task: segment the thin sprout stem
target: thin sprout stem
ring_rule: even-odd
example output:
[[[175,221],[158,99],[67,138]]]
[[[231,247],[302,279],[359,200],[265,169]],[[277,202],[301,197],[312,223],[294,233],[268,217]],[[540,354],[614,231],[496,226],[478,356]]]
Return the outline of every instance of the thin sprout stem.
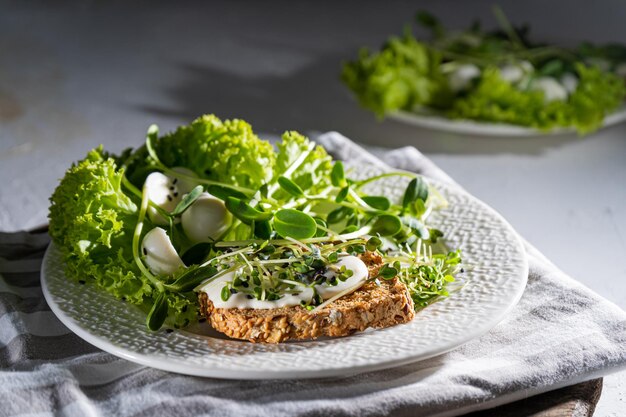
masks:
[[[355,188],[359,189],[365,185],[372,182],[377,181],[384,178],[396,176],[406,177],[410,178],[414,178],[418,175],[408,172],[399,171],[395,172],[386,173],[378,175],[362,180],[354,182]]]
[[[349,191],[349,195],[360,207],[361,205],[360,210],[371,211],[372,211],[373,207],[372,207],[365,202],[354,190],[350,188]],[[375,210],[378,211],[380,210]]]
[[[228,273],[235,272],[239,270],[242,266],[243,265],[235,265],[227,269],[220,271],[216,274],[214,276],[210,277],[203,281],[197,286],[193,290],[196,291],[203,287],[208,283],[215,280],[220,277]]]
[[[367,225],[354,232],[335,236],[325,236],[306,239],[302,239],[300,243],[314,243],[331,242],[337,240],[351,240],[368,234],[371,230],[371,226]],[[266,241],[266,240],[254,239],[249,240],[233,241],[224,241],[215,243],[215,247],[236,247],[247,246],[254,243],[260,244]],[[270,244],[281,246],[282,245],[288,245],[294,243],[286,239],[277,239],[273,240],[267,240]]]
[[[284,283],[292,285],[302,286],[304,287],[308,287],[308,285],[302,282],[295,281],[291,280],[284,279],[280,279],[281,282]]]
[[[129,181],[126,176],[124,167],[123,166],[121,170],[122,172],[122,185],[123,185],[132,193],[140,199],[142,199],[142,192]]]
[[[273,277],[269,270],[262,264],[257,265],[262,271],[264,276],[265,276],[271,281]]]
[[[498,5],[493,5],[493,12],[495,17],[503,31],[506,33],[510,40],[514,45],[520,49],[524,49],[525,47],[522,41],[517,32],[511,23],[506,16],[502,8]]]
[[[366,243],[366,239],[355,239],[357,240],[345,241],[340,244],[329,245],[325,246],[320,250],[324,252],[324,253],[328,252],[333,251],[333,252],[344,248],[345,247],[356,244],[362,244]]]
[[[327,196],[321,196],[309,196],[296,200],[291,203],[285,205],[283,208],[294,208],[299,206],[307,202],[314,201],[326,201],[346,207],[370,213],[374,213],[381,214],[385,212],[375,209],[366,204],[363,200],[359,198],[360,201],[362,201],[363,205],[356,204],[344,201],[337,203],[332,199]]]
[[[258,265],[277,264],[292,263],[296,262],[300,262],[302,260],[295,258],[288,258],[286,259],[279,259],[259,260],[251,261],[252,265],[260,264]]]
[[[149,200],[144,186],[143,190],[137,225],[134,231],[132,243],[132,251],[134,260],[142,274],[147,277],[152,284],[156,287],[159,292],[163,292],[163,285],[158,278],[153,275],[145,266],[142,261],[139,254],[139,239],[141,236],[142,231]]]
[[[508,53],[499,53],[495,55],[491,53],[480,54],[475,52],[471,55],[456,52],[445,49],[445,47],[433,46],[433,49],[441,53],[444,58],[469,63],[475,64],[479,66],[494,65],[514,61],[518,61],[523,59],[530,60],[536,60],[545,56],[557,56],[571,60],[576,59],[575,55],[557,47],[550,46],[544,47],[528,48],[514,52]]]
[[[217,260],[226,258],[239,255],[244,253],[247,251],[251,251],[252,249],[248,247],[243,248],[237,251],[226,253],[213,258],[207,261],[200,266],[204,267]]]
[[[239,250],[238,256],[242,258],[244,262],[250,269],[251,272],[254,268],[253,265],[252,265],[244,254],[240,251]]]
[[[304,248],[308,250],[309,249],[305,244],[298,240],[294,238],[287,236],[285,239],[291,242],[296,245]]]
[[[140,199],[142,199],[143,195],[142,192],[129,181],[124,173],[122,175],[122,184],[132,193]],[[154,208],[158,213],[166,219],[173,216],[165,210],[152,201],[148,199],[148,203],[150,207]]]
[[[248,188],[220,182],[212,180],[196,177],[189,175],[180,173],[164,166],[161,168],[168,173],[173,176],[202,184],[209,185],[214,185],[226,187],[243,193],[247,195],[252,195],[256,193],[256,191]]]

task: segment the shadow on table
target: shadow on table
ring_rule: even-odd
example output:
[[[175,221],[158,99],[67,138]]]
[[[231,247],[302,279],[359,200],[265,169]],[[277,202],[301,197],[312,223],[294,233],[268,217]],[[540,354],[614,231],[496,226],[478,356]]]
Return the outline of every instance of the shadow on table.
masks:
[[[246,76],[211,67],[185,63],[178,64],[183,72],[182,82],[167,88],[166,93],[174,104],[170,107],[152,104],[142,106],[143,110],[159,115],[180,117],[190,120],[203,113],[214,113],[223,118],[241,118],[249,121],[257,132],[280,133],[285,130],[298,130],[303,132],[336,130],[356,141],[370,145],[389,147],[412,145],[426,153],[467,154],[495,154],[502,153],[539,154],[551,148],[556,148],[582,139],[573,134],[544,137],[529,137],[515,138],[470,136],[435,131],[408,125],[392,120],[378,121],[371,113],[360,108],[339,80],[340,63],[353,55],[353,51],[320,56],[309,64],[287,75]],[[282,44],[279,48],[294,48]]]

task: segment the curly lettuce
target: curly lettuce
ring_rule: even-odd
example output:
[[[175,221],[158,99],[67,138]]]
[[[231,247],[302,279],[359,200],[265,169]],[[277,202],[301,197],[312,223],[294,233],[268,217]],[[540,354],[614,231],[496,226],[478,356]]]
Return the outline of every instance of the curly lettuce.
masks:
[[[330,173],[332,169],[332,158],[329,156],[324,148],[318,145],[313,146],[312,142],[307,138],[299,133],[294,131],[287,131],[282,136],[282,140],[277,143],[277,149],[275,169],[275,179],[284,174],[286,170],[294,164],[300,155],[310,150],[307,156],[294,170],[290,177],[299,187],[310,194],[314,194],[330,185]]]
[[[152,144],[161,162],[168,167],[185,167],[195,172],[199,177],[248,188],[255,189],[272,178],[275,155],[271,144],[258,138],[248,123],[238,119],[222,121],[214,115],[204,115],[195,120],[189,125],[180,127],[175,131],[160,137]],[[155,169],[155,164],[143,145],[128,160],[128,177],[135,186],[141,186],[147,175]]]
[[[399,110],[405,110],[410,111],[416,107],[425,106],[436,108],[445,107],[452,97],[446,78],[440,69],[441,55],[426,45],[416,40],[410,33],[406,33],[402,38],[392,37],[379,52],[371,53],[366,49],[362,49],[357,60],[344,64],[341,79],[354,93],[362,106],[371,110],[379,116],[383,116],[387,113]]]
[[[155,290],[150,282],[140,271],[132,256],[132,236],[137,223],[138,206],[122,187],[124,171],[117,166],[115,156],[110,156],[99,147],[89,152],[84,159],[75,164],[68,170],[51,197],[49,234],[62,251],[68,278],[84,283],[91,281],[117,298],[123,299],[146,310],[154,303]],[[192,294],[172,294],[167,299],[170,321],[173,325],[184,325],[195,318],[195,308],[190,308],[195,299]]]
[[[567,100],[557,100],[546,102],[541,91],[522,90],[502,79],[498,68],[490,67],[485,69],[476,87],[455,101],[446,115],[453,118],[509,123],[536,128],[540,130],[550,130],[555,128],[573,126],[581,134],[593,131],[600,127],[605,117],[613,111],[621,104],[626,92],[623,81],[613,74],[603,72],[599,69],[578,64],[576,70],[580,80],[576,89]]]
[[[570,97],[569,100],[571,124],[575,126],[580,133],[588,133],[600,127],[605,117],[622,105],[626,92],[626,86],[623,79],[614,74],[604,72],[596,67],[589,67],[579,64],[576,69],[580,78],[578,87]]]

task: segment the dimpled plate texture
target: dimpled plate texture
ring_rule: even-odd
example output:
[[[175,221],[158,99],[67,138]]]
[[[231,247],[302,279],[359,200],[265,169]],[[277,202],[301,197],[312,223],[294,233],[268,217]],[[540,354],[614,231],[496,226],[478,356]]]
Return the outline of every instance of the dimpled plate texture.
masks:
[[[43,261],[41,280],[45,297],[52,310],[68,328],[90,343],[108,352],[141,364],[183,374],[234,379],[306,378],[346,375],[382,369],[428,358],[443,353],[485,333],[499,322],[518,301],[526,285],[528,269],[525,252],[519,239],[509,224],[492,209],[465,192],[445,184],[429,180],[449,202],[449,207],[434,214],[428,223],[445,232],[447,246],[460,249],[467,271],[463,274],[464,286],[449,297],[422,310],[411,323],[379,330],[369,330],[347,337],[271,345],[232,340],[214,331],[205,322],[185,331],[166,331],[150,332],[145,326],[145,315],[135,308],[90,285],[82,285],[66,278],[60,249],[51,244]],[[399,200],[407,183],[405,178],[393,177],[370,184],[369,192]],[[380,169],[361,165],[351,177],[365,177],[380,173]]]

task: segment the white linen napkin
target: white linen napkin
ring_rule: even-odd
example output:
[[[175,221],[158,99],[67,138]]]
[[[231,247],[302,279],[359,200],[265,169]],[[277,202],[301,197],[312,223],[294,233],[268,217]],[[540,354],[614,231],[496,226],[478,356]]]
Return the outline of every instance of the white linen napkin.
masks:
[[[348,377],[311,380],[236,381],[183,376],[141,366],[100,351],[71,333],[53,315],[43,299],[39,282],[39,266],[47,241],[46,235],[0,234],[0,416],[26,415],[115,416],[379,416],[448,416],[488,408],[607,374],[626,367],[626,314],[619,308],[567,276],[526,243],[530,269],[527,288],[520,302],[504,320],[487,334],[450,352],[428,360],[400,367]],[[409,170],[453,184],[450,178],[414,148],[408,147],[384,153],[378,159],[340,134],[329,132],[316,139],[336,157]]]

